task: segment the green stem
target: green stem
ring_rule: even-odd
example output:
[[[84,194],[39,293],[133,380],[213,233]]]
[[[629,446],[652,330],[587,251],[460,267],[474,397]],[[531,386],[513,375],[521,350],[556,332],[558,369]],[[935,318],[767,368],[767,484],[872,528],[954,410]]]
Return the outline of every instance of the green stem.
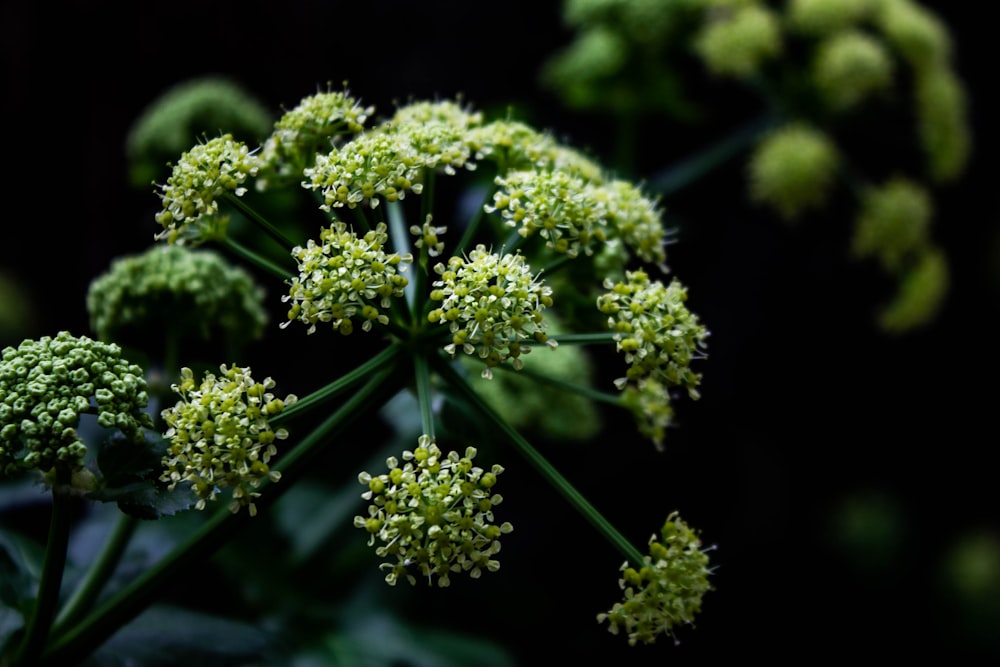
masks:
[[[570,264],[575,258],[564,254],[547,264],[538,271],[538,274],[547,276],[557,271],[561,268]]]
[[[600,391],[587,386],[574,383],[538,373],[527,368],[516,370],[505,364],[500,364],[495,368],[504,372],[509,372],[527,377],[539,383],[577,394],[595,401],[621,406],[621,394]]]
[[[417,312],[417,301],[418,295],[423,289],[420,285],[425,281],[426,261],[426,248],[421,248],[420,256],[411,266],[415,275],[407,284],[404,289],[405,302],[409,305],[409,311],[404,313],[402,308],[398,306],[394,299],[392,308],[399,322],[404,323],[408,321],[412,322]],[[394,250],[401,255],[410,254],[412,250],[410,243],[409,232],[401,203],[397,201],[385,203],[390,237]]]
[[[423,434],[427,435],[433,439],[435,434],[434,427],[434,419],[429,365],[426,355],[417,353],[414,357],[414,367],[417,395],[420,411]]]
[[[69,507],[71,496],[53,488],[50,523],[47,543],[39,585],[39,591],[27,622],[26,629],[13,664],[29,666],[36,665],[46,643],[58,602],[66,560],[71,522]]]
[[[90,609],[117,566],[138,524],[137,518],[121,512],[109,538],[97,559],[90,568],[86,576],[80,584],[57,618],[54,627],[54,633],[59,634],[64,627],[76,621]]]
[[[247,248],[232,238],[227,236],[222,242],[224,246],[238,256],[255,265],[267,271],[283,281],[289,280],[292,277],[290,272],[278,266],[263,256],[258,254]]]
[[[462,257],[474,238],[485,214],[485,204],[492,199],[494,190],[488,187],[484,189],[486,193],[482,201],[476,209],[472,217],[469,221],[453,253],[454,256]]]
[[[568,344],[581,344],[604,343],[614,342],[614,332],[607,332],[605,333],[569,334],[560,334],[552,335],[552,338],[556,340],[559,345]]]
[[[650,189],[662,195],[667,195],[679,190],[702,177],[756,141],[777,122],[770,114],[748,123],[721,141],[678,164],[653,175],[649,180]]]
[[[468,383],[451,365],[444,360],[436,357],[436,370],[476,408],[486,419],[492,423],[509,438],[512,443],[529,462],[586,520],[628,559],[640,566],[644,560],[642,553],[638,550],[577,491],[575,487],[553,466],[512,426],[497,413]]]
[[[222,195],[227,201],[231,203],[249,218],[259,225],[265,232],[281,245],[283,249],[289,252],[297,245],[289,239],[277,228],[265,218],[252,208],[245,203],[241,198],[230,192],[226,191]]]
[[[520,234],[519,229],[513,229],[504,242],[500,250],[505,254],[513,253],[522,243],[526,241],[526,237]]]
[[[336,380],[300,399],[269,420],[272,424],[276,424],[325,401],[349,388],[361,380],[386,367],[399,353],[401,349],[399,343],[392,343],[373,357],[341,376]]]
[[[250,520],[249,512],[233,513],[220,509],[181,544],[149,570],[143,573],[122,590],[95,610],[79,624],[58,636],[45,653],[37,667],[55,667],[59,665],[76,664],[147,607],[170,581],[187,566],[202,558],[207,558]],[[329,442],[330,436],[367,412],[366,408],[382,401],[394,387],[387,381],[393,370],[391,365],[372,375],[364,386],[352,395],[334,412],[295,447],[283,456],[274,469],[290,479],[307,470],[308,462],[321,446]],[[274,502],[290,484],[283,483],[256,501],[259,507]],[[271,485],[265,481],[260,488]]]

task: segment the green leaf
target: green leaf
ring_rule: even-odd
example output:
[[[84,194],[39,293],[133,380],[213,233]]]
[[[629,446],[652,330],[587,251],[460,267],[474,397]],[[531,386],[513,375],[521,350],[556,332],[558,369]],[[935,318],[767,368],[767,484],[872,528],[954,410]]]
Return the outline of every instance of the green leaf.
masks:
[[[94,653],[81,667],[120,667],[124,664],[141,665],[145,667],[172,667],[179,664],[188,667],[244,667],[279,664],[281,652],[275,637],[258,625],[168,605],[157,605],[150,608],[122,628]]]
[[[96,460],[102,487],[86,495],[88,499],[104,502],[116,502],[123,513],[142,519],[153,520],[192,508],[198,500],[188,484],[178,484],[172,492],[158,479],[162,468],[162,459],[168,445],[160,434],[148,433],[142,443],[132,442],[117,434],[103,441],[98,448]]]
[[[44,554],[41,546],[26,538],[11,532],[0,532],[0,656],[4,653],[3,648],[24,626],[24,616],[33,602],[37,591]]]
[[[135,481],[156,478],[162,468],[161,461],[167,449],[167,443],[160,434],[148,433],[142,443],[135,443],[118,434],[105,440],[99,445],[97,453],[97,464],[106,486],[111,488],[127,486]]]
[[[513,659],[502,647],[487,639],[433,628],[409,626],[389,614],[374,610],[370,613],[354,618],[346,630],[326,637],[324,655],[312,655],[316,663],[307,660],[305,664],[330,664],[363,665],[367,667],[393,667],[403,664],[413,667],[463,667],[470,664],[479,667],[512,667],[516,664]]]

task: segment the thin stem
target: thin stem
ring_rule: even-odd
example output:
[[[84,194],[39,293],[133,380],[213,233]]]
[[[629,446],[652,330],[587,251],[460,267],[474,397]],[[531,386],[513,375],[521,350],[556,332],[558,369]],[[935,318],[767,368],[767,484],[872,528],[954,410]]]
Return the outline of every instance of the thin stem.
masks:
[[[565,254],[563,254],[547,264],[538,271],[538,275],[549,275],[557,271],[561,268],[568,265],[576,258]]]
[[[483,200],[475,210],[472,217],[469,221],[453,253],[454,256],[462,256],[471,242],[477,232],[481,222],[485,214],[485,205],[493,197],[493,192],[489,187],[484,188],[485,194]]]
[[[395,252],[401,255],[411,254],[412,250],[410,243],[409,233],[402,207],[401,202],[388,202],[386,205],[390,239]],[[403,322],[412,321],[412,313],[416,312],[415,304],[417,292],[417,282],[426,267],[420,265],[418,261],[416,266],[410,265],[414,268],[417,278],[409,280],[404,289],[405,302],[409,305],[409,312],[399,306],[397,300],[392,301],[392,310],[397,316],[398,321]]]
[[[382,369],[389,365],[400,352],[400,344],[394,342],[374,356],[350,371],[342,375],[336,380],[300,399],[269,420],[272,424],[276,424],[325,401],[330,398],[346,390],[361,380]]]
[[[117,566],[138,524],[138,518],[121,512],[103,549],[70,599],[65,605],[56,620],[53,631],[58,634],[61,629],[74,622],[90,609]]]
[[[255,265],[267,271],[283,281],[287,281],[292,277],[289,271],[278,266],[266,258],[247,248],[232,238],[227,236],[222,242],[224,246],[238,256]]]
[[[244,202],[241,198],[230,192],[226,191],[222,196],[230,203],[231,203],[249,218],[257,224],[271,237],[280,244],[283,249],[290,252],[296,245],[277,228],[259,213]]]
[[[14,665],[35,665],[46,643],[58,602],[66,561],[71,521],[69,510],[71,499],[69,494],[53,489],[49,532],[40,580],[38,593],[26,625],[26,630],[14,660]]]
[[[557,341],[559,345],[568,344],[582,344],[605,343],[615,342],[614,336],[614,332],[604,332],[600,333],[572,334],[556,334],[551,337]]]
[[[568,391],[599,402],[621,406],[621,395],[613,393],[600,391],[587,386],[574,383],[538,373],[525,367],[520,370],[515,370],[506,364],[501,364],[495,367],[503,372],[509,372],[527,377],[539,383],[554,387],[561,390]]]
[[[679,190],[704,176],[753,143],[776,123],[776,119],[770,115],[766,115],[743,126],[721,141],[678,164],[653,175],[649,180],[649,185],[652,190],[662,195],[667,195]]]
[[[176,574],[197,560],[211,555],[250,520],[249,512],[234,513],[220,509],[182,543],[154,566],[139,576],[113,597],[105,602],[77,625],[58,636],[43,655],[38,667],[55,667],[59,665],[76,664],[147,607]],[[295,447],[283,456],[273,468],[287,478],[293,478],[306,470],[308,462],[337,430],[345,428],[352,421],[367,413],[366,409],[381,403],[393,388],[387,381],[393,370],[391,365],[372,375],[364,386],[354,393],[334,412]],[[273,503],[291,484],[284,483],[257,500],[258,507]],[[271,486],[265,479],[260,488]]]
[[[645,558],[611,523],[604,518],[568,480],[553,466],[512,426],[497,413],[468,383],[450,364],[435,356],[436,368],[441,376],[463,395],[484,417],[506,435],[512,443],[529,462],[575,509],[628,559],[640,566]]]
[[[520,233],[518,229],[514,229],[508,236],[501,247],[502,252],[506,253],[510,253],[516,250],[527,238]]]
[[[418,402],[420,411],[423,434],[427,435],[433,439],[435,434],[434,427],[434,420],[430,373],[427,357],[423,354],[415,354],[414,359],[414,368]]]

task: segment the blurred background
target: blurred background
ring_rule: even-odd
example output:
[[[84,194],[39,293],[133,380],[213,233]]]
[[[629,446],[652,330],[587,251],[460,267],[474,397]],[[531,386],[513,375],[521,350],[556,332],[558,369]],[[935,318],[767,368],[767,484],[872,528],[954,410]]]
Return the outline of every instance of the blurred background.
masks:
[[[619,596],[614,582],[621,557],[533,475],[511,460],[504,495],[516,531],[505,544],[499,574],[444,591],[395,589],[378,593],[375,606],[427,638],[442,630],[456,631],[516,665],[603,656],[620,661],[659,659],[681,664],[739,653],[778,660],[854,656],[906,658],[943,650],[953,659],[1000,658],[1000,522],[995,465],[989,463],[996,415],[998,358],[995,311],[1000,293],[1000,213],[991,163],[997,140],[992,28],[975,3],[922,2],[952,31],[955,68],[967,89],[972,151],[963,175],[935,191],[933,237],[949,258],[949,291],[934,321],[901,334],[884,333],[873,318],[892,287],[878,270],[849,256],[849,215],[834,205],[793,226],[746,200],[745,161],[739,158],[663,199],[667,223],[678,230],[667,262],[689,289],[689,305],[711,330],[701,400],[677,405],[678,426],[660,454],[624,424],[609,424],[593,443],[548,443],[546,453],[625,534],[641,544],[673,508],[700,530],[718,568],[696,627],[678,632],[680,643],[631,648],[593,620]],[[125,142],[131,126],[153,101],[176,84],[207,75],[225,75],[275,114],[330,83],[347,81],[353,94],[386,113],[397,100],[462,97],[481,110],[513,109],[515,115],[611,162],[618,158],[615,119],[602,110],[574,108],[540,78],[545,63],[575,38],[558,2],[306,2],[36,3],[6,0],[0,8],[3,115],[8,158],[2,189],[7,204],[0,262],[0,347],[61,330],[87,333],[86,287],[117,256],[143,251],[152,243],[159,200],[151,189],[130,184]],[[702,115],[689,121],[652,116],[635,122],[638,143],[630,176],[645,180],[705,147],[757,113],[757,100],[743,88],[694,72],[691,77]],[[333,629],[351,628],[350,598],[358,583],[335,573],[371,571],[343,566],[360,537],[345,534],[292,573],[275,567],[272,581],[248,593],[248,609],[280,604],[284,579],[322,588],[348,611],[330,619]],[[270,342],[256,351],[271,357],[280,386],[290,391],[303,364],[301,353]],[[876,134],[853,149],[855,162],[884,159],[888,147]],[[354,637],[396,636],[374,621]],[[308,341],[307,354],[329,355],[328,341]],[[239,567],[223,552],[205,569]],[[207,593],[206,611],[227,606],[215,593]],[[314,511],[301,498],[284,513]],[[250,529],[240,537],[251,545],[265,537]],[[371,598],[352,608],[372,612]]]

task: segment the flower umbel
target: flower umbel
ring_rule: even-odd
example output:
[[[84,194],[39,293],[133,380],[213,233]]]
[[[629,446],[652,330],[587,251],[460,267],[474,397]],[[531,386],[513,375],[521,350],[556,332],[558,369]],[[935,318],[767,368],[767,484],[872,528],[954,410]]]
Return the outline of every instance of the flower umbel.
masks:
[[[205,340],[220,333],[228,341],[249,341],[261,335],[269,317],[263,305],[265,292],[242,267],[231,264],[221,255],[210,250],[158,244],[137,255],[122,257],[114,261],[108,271],[92,281],[88,289],[87,302],[91,326],[102,340],[112,340],[125,334],[162,335],[178,320],[189,324],[193,335]]]
[[[637,570],[626,562],[621,567],[623,574],[618,583],[624,593],[624,600],[614,604],[610,611],[596,615],[598,622],[609,622],[608,630],[613,634],[625,631],[630,645],[653,643],[662,634],[673,636],[674,628],[680,624],[692,624],[695,616],[701,609],[703,595],[713,589],[708,580],[710,573],[708,554],[702,548],[697,534],[674,511],[668,517],[660,532],[660,536],[652,535],[649,541],[649,555],[645,556],[643,565]]]
[[[144,427],[152,428],[152,419],[143,409],[149,404],[143,369],[125,360],[119,346],[72,335],[64,330],[55,336],[23,341],[17,348],[7,347],[0,357],[0,478],[10,477],[29,469],[55,474],[56,479],[63,481],[82,469],[87,448],[77,432],[80,417],[85,414],[96,415],[98,424],[104,428],[115,428],[132,441],[142,441]]]
[[[275,385],[271,377],[256,383],[251,376],[249,368],[221,365],[219,377],[209,371],[198,385],[190,368],[182,368],[180,383],[171,386],[182,398],[174,406],[161,412],[168,427],[165,436],[170,443],[163,461],[165,471],[160,478],[173,490],[181,481],[190,482],[199,500],[196,507],[204,510],[207,500],[215,500],[220,488],[232,488],[231,512],[235,513],[243,506],[249,506],[250,515],[257,514],[254,499],[260,496],[256,489],[264,478],[277,482],[281,474],[270,469],[268,464],[277,451],[274,441],[286,439],[289,433],[283,429],[273,430],[268,419],[277,415],[297,400],[296,395],[289,395],[282,401],[269,392]]]
[[[453,336],[451,341],[444,349],[454,357],[459,349],[470,355],[476,355],[486,362],[483,377],[492,378],[492,368],[510,359],[514,368],[519,370],[523,365],[521,355],[530,351],[530,343],[546,344],[551,348],[557,347],[555,341],[548,338],[541,310],[552,305],[551,289],[532,273],[523,256],[517,253],[500,254],[489,252],[484,245],[479,245],[464,259],[454,255],[447,264],[439,263],[433,269],[442,277],[433,283],[434,289],[430,295],[431,300],[440,302],[440,306],[429,313],[428,320],[433,323],[447,323]]]
[[[701,375],[692,371],[690,365],[693,360],[705,356],[706,341],[709,332],[686,306],[687,290],[676,278],[668,286],[659,281],[651,281],[644,270],[626,272],[626,281],[617,283],[605,280],[606,293],[598,297],[597,304],[600,311],[608,315],[608,327],[615,332],[618,351],[622,352],[630,366],[625,376],[614,381],[619,390],[643,378],[652,377],[670,387],[685,387],[692,398],[697,398]]]
[[[258,190],[266,190],[273,186],[299,182],[305,168],[311,164],[317,153],[324,153],[343,136],[349,137],[362,131],[368,119],[374,112],[374,107],[364,107],[345,90],[322,92],[303,98],[297,106],[285,112],[274,125],[273,131],[264,144],[260,157],[261,169],[256,185]]]
[[[232,134],[224,134],[195,146],[181,156],[166,184],[159,186],[163,209],[155,216],[157,222],[165,229],[154,236],[158,240],[165,240],[170,243],[198,245],[207,240],[225,236],[225,219],[218,217],[219,208],[216,200],[227,191],[239,197],[246,193],[244,183],[248,177],[256,175],[260,161],[243,142],[234,140]]]
[[[297,319],[309,325],[308,333],[315,333],[317,322],[328,322],[343,335],[352,334],[354,326],[351,318],[360,314],[363,331],[370,331],[374,323],[389,324],[389,316],[382,310],[391,307],[391,298],[403,296],[408,279],[400,274],[400,263],[412,263],[412,254],[385,253],[383,248],[388,240],[387,226],[382,222],[361,238],[343,222],[337,221],[321,231],[319,243],[310,239],[305,247],[298,246],[291,251],[299,266],[299,276],[292,278],[289,292],[281,300],[293,302],[282,328]]]
[[[494,557],[500,550],[499,537],[514,530],[509,522],[494,524],[493,507],[502,502],[502,497],[491,491],[504,468],[496,464],[488,471],[473,465],[477,450],[473,447],[466,448],[464,457],[453,451],[444,456],[431,437],[422,434],[414,451],[403,451],[403,467],[394,456],[387,459],[388,473],[374,476],[364,471],[358,475],[359,482],[368,488],[361,497],[369,501],[368,516],[355,516],[354,525],[370,533],[369,546],[380,543],[376,550],[377,556],[389,558],[379,566],[387,572],[385,579],[392,586],[402,577],[416,586],[415,572],[442,587],[450,585],[450,573],[468,572],[470,577],[477,578],[485,571],[497,571],[500,565]]]

